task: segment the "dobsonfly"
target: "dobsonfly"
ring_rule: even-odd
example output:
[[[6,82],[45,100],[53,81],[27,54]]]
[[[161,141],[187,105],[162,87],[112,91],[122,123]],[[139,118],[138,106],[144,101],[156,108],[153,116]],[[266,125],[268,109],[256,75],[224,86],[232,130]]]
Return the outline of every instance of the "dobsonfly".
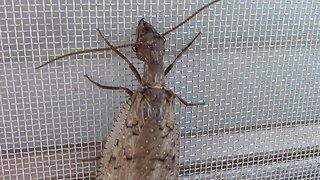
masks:
[[[140,84],[139,88],[133,92],[130,88],[122,87],[106,86],[94,81],[88,75],[84,75],[88,80],[102,89],[124,90],[131,98],[124,104],[119,116],[116,119],[110,132],[107,140],[103,146],[104,147],[97,172],[97,179],[127,180],[154,179],[178,179],[178,134],[175,126],[174,113],[174,99],[177,98],[186,106],[202,105],[205,103],[189,103],[170,90],[164,89],[164,79],[180,57],[192,44],[201,33],[198,33],[182,50],[171,64],[165,69],[163,60],[164,52],[165,36],[184,24],[201,11],[219,0],[214,0],[198,10],[186,19],[171,29],[161,34],[156,31],[154,27],[143,19],[139,20],[136,30],[136,39],[135,43],[118,46],[113,46],[103,35],[99,29],[97,29],[98,33],[109,47],[107,48],[88,49],[63,55],[49,61],[36,68],[37,69],[59,59],[69,56],[84,53],[111,50],[118,54],[127,63]],[[144,73],[142,77],[130,61],[117,49],[131,46],[138,59],[142,61],[144,65]]]

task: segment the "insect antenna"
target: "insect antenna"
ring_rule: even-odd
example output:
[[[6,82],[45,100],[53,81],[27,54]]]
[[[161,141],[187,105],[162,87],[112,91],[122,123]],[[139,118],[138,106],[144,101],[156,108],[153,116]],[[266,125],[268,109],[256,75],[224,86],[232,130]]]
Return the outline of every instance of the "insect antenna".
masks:
[[[188,43],[186,47],[183,48],[183,49],[178,55],[175,59],[165,70],[165,75],[167,75],[176,63],[178,59],[182,56],[182,54],[188,50],[188,49],[196,39],[201,33],[200,31],[192,40],[192,41]]]
[[[48,64],[63,58],[74,55],[80,54],[84,54],[94,52],[98,52],[112,50],[112,48],[108,47],[103,47],[105,48],[88,49],[83,50],[69,53],[62,55],[50,60],[39,66],[34,69],[38,69],[43,67],[47,65]],[[132,44],[127,44],[116,46],[113,47],[115,48],[124,48],[129,47],[134,45],[134,43],[130,43]]]
[[[186,19],[174,27],[167,31],[163,33],[162,32],[162,36],[164,36],[170,33],[178,28],[188,21],[200,12],[211,5],[221,0],[215,0],[207,4],[201,8],[199,9]]]

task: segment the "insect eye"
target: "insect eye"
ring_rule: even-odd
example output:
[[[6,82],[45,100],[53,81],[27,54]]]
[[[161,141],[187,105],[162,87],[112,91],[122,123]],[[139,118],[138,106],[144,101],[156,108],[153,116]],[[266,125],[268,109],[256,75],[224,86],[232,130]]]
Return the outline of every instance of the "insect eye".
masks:
[[[137,48],[135,44],[133,47],[132,45],[132,50],[135,52],[137,52]]]
[[[151,48],[155,47],[156,44],[154,43],[150,44],[148,44],[148,47]]]

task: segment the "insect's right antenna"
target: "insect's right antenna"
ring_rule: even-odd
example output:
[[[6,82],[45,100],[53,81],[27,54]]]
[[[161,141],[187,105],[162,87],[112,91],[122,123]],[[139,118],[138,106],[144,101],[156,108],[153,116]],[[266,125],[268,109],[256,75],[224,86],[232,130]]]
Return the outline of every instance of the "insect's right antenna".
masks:
[[[192,41],[188,43],[186,47],[183,48],[183,49],[178,55],[175,59],[165,70],[165,74],[166,76],[173,67],[176,63],[178,59],[182,56],[182,54],[188,50],[188,49],[196,39],[201,33],[200,31],[192,40]]]
[[[36,69],[38,69],[43,67],[47,65],[48,64],[60,59],[70,56],[79,54],[83,54],[87,53],[96,52],[112,50],[112,48],[108,47],[104,47],[104,48],[88,49],[83,50],[69,53],[67,54],[62,55],[50,60],[43,64],[35,68]],[[129,47],[134,45],[134,43],[130,43],[132,44],[127,44],[116,46],[114,47],[117,48],[122,48]]]
[[[174,27],[167,31],[163,33],[162,32],[162,36],[164,36],[170,33],[178,28],[188,21],[200,12],[211,5],[221,0],[215,0],[207,4],[201,8],[199,9],[186,19]]]

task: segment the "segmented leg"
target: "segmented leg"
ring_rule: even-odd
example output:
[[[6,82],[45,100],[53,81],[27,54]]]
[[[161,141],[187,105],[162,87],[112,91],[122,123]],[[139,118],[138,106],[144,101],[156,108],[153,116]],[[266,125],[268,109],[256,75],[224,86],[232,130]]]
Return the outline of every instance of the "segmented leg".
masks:
[[[165,75],[167,75],[173,67],[175,64],[178,58],[179,59],[181,57],[183,53],[187,51],[188,49],[196,39],[201,33],[200,31],[192,40],[192,41],[188,43],[186,47],[182,50],[171,64],[167,67],[165,71]]]
[[[103,89],[118,90],[125,90],[126,93],[130,96],[134,95],[133,94],[133,92],[129,89],[125,87],[120,87],[110,86],[106,86],[94,81],[90,78],[89,79],[88,75],[84,75],[84,77],[85,77],[91,82],[99,87]]]
[[[204,105],[205,103],[206,102],[193,103],[189,103],[185,100],[181,98],[181,97],[176,94],[174,94],[176,98],[177,97],[181,102],[182,103],[186,106],[193,106]]]
[[[115,48],[117,47],[115,47],[103,36],[102,32],[99,29],[95,29],[97,30],[99,34],[110,47],[114,52],[115,52],[123,59],[128,63],[129,67],[132,71],[140,84],[141,84],[141,77],[140,75],[134,66],[128,59],[128,58],[123,55],[120,51]]]

